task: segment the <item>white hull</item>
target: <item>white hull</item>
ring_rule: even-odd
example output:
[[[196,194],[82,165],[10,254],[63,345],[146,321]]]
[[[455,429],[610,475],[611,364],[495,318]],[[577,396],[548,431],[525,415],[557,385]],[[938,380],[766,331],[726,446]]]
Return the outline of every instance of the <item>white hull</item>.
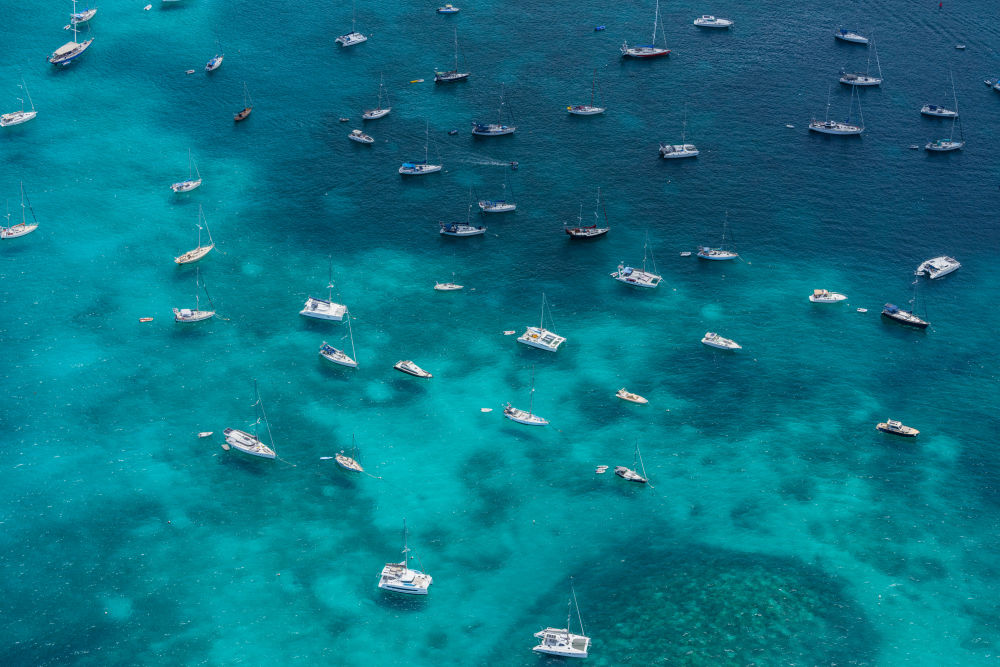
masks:
[[[363,120],[373,120],[381,118],[389,114],[391,110],[391,106],[390,108],[380,109],[367,110],[363,112],[362,117]]]
[[[386,564],[380,576],[379,588],[393,592],[415,595],[427,595],[429,586],[433,583],[432,577],[419,571],[407,568],[405,563],[390,563]]]
[[[251,434],[237,429],[227,428],[224,432],[226,439],[226,443],[232,448],[243,453],[256,457],[267,459],[272,459],[276,458],[275,452],[256,437]]]
[[[643,288],[656,288],[661,280],[661,276],[629,267],[624,267],[609,275],[617,281],[631,286]]]
[[[707,332],[701,341],[705,345],[721,349],[732,350],[743,349],[735,341],[724,338],[713,332]]]
[[[435,283],[434,289],[438,291],[455,291],[463,289],[462,285],[451,283]]]
[[[405,165],[401,166],[398,171],[402,175],[422,175],[441,171],[443,165],[419,164],[414,164],[409,166]]]
[[[58,49],[48,58],[48,62],[58,65],[66,65],[83,53],[91,44],[93,39],[81,43],[73,42],[68,42]]]
[[[504,416],[509,419],[518,423],[529,425],[537,425],[539,426],[548,425],[549,422],[543,418],[526,411],[515,408],[508,403],[504,409]]]
[[[928,275],[930,279],[936,279],[948,275],[961,267],[961,263],[953,258],[946,256],[940,256],[923,262],[916,270],[915,275]]]
[[[206,72],[210,72],[215,70],[219,68],[223,61],[223,56],[220,55],[215,57],[206,63],[205,70]]]
[[[616,392],[617,397],[623,400],[639,404],[648,404],[648,399],[628,391],[624,387]]]
[[[22,224],[24,223],[5,228],[0,227],[0,238],[15,238],[24,236],[36,230],[39,224]]]
[[[818,294],[816,292],[808,297],[811,302],[816,303],[834,303],[843,301],[847,299],[847,296],[843,294],[824,290],[820,290]]]
[[[320,356],[333,363],[353,368],[358,368],[358,363],[343,351],[329,345],[324,341],[319,351]]]
[[[31,111],[21,111],[13,112],[0,116],[0,127],[6,127],[21,124],[36,118],[37,112],[33,110]]]
[[[650,58],[666,56],[670,53],[669,49],[662,48],[651,46],[628,47],[626,42],[621,48],[622,55],[625,57],[640,58]]]
[[[186,309],[180,309],[174,308],[173,310],[175,322],[190,323],[203,321],[214,317],[216,311],[209,311]]]
[[[448,83],[466,80],[471,74],[467,72],[459,72],[455,71],[441,72],[435,71],[435,76],[434,81],[437,83]]]
[[[411,361],[407,360],[401,360],[394,365],[395,369],[410,375],[422,378],[433,378],[432,374],[424,370]]]
[[[347,136],[350,140],[367,145],[370,145],[374,143],[374,139],[369,135],[365,134],[359,130],[354,130]]]
[[[316,319],[338,321],[342,320],[346,311],[346,306],[325,300],[309,297],[300,315]]]
[[[567,629],[547,628],[533,635],[541,640],[540,644],[532,648],[533,652],[569,658],[587,658],[590,641],[589,637],[569,633]]]
[[[189,192],[199,187],[202,183],[202,179],[195,179],[193,180],[187,180],[173,184],[169,187],[176,193]]]
[[[809,130],[821,133],[835,135],[859,135],[863,133],[864,128],[856,125],[832,121],[812,121],[809,125]]]
[[[509,126],[496,124],[482,125],[473,122],[472,134],[479,136],[500,136],[512,134],[516,131],[516,126]]]
[[[701,17],[694,20],[693,23],[696,26],[706,28],[727,29],[733,26],[733,22],[734,21],[707,15]]]
[[[845,74],[839,80],[840,82],[848,85],[865,87],[878,86],[882,83],[882,79],[877,77],[872,77],[867,75],[857,74]]]
[[[951,110],[935,105],[924,105],[920,111],[922,115],[937,117],[956,118],[958,117],[958,111]]]
[[[687,158],[699,156],[699,152],[695,145],[690,144],[674,145],[667,145],[661,144],[659,151],[660,157],[667,159]]]
[[[835,38],[842,41],[867,45],[869,43],[869,39],[853,32],[838,32],[834,34]]]
[[[202,246],[187,252],[180,256],[175,258],[175,263],[182,264],[192,263],[199,260],[209,253],[214,247],[214,243],[207,246]]]
[[[697,253],[697,257],[708,260],[721,261],[737,259],[739,257],[738,253],[716,248],[716,249],[704,247],[701,247]]]
[[[486,201],[481,201],[477,203],[483,213],[501,213],[516,211],[516,204],[506,202]]]
[[[925,150],[933,152],[945,152],[959,150],[964,147],[965,143],[964,141],[957,141],[945,140],[941,139],[934,142],[930,142],[925,145]]]
[[[481,226],[477,227],[464,224],[450,224],[440,223],[440,234],[448,236],[472,236],[485,234],[486,230],[486,226]]]
[[[516,339],[518,342],[547,351],[556,352],[561,344],[567,339],[543,328],[528,326],[524,334]]]
[[[348,34],[342,35],[336,38],[334,41],[344,47],[348,47],[368,41],[368,37],[358,32],[353,32]]]
[[[568,112],[573,115],[592,115],[603,114],[606,110],[605,108],[587,105],[579,105],[577,106],[567,107]]]

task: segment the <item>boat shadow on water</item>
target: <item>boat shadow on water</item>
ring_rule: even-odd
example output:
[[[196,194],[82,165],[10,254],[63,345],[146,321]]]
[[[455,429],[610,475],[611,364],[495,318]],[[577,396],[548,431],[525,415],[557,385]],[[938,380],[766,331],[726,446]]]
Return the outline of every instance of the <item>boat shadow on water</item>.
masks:
[[[433,595],[433,588],[429,589],[431,591],[426,595],[411,595],[396,593],[376,588],[376,593],[375,604],[379,607],[396,611],[417,612],[426,610],[428,603],[428,598]]]

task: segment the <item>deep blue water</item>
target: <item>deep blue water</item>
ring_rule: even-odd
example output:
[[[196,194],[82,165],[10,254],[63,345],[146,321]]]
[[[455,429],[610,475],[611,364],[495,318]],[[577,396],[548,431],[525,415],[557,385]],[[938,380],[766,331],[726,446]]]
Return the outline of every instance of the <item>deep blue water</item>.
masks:
[[[53,69],[44,58],[64,41],[69,4],[20,7],[0,25],[0,112],[15,110],[22,75],[39,113],[35,121],[0,130],[0,191],[17,221],[21,180],[41,227],[28,237],[0,241],[3,359],[0,611],[3,664],[557,664],[531,654],[533,631],[563,622],[571,575],[593,646],[588,664],[995,664],[998,653],[996,400],[996,278],[1000,97],[981,82],[1000,73],[997,29],[987,2],[796,4],[665,2],[660,11],[671,56],[658,62],[621,62],[619,44],[649,41],[652,2],[480,2],[443,17],[428,2],[357,3],[357,28],[371,40],[343,51],[332,40],[350,28],[351,4],[181,0],[176,6],[101,5],[90,29],[93,46],[69,68]],[[840,25],[875,36],[885,84],[859,93],[866,127],[863,138],[818,137],[805,130],[811,117],[844,116],[851,99],[837,72],[867,67],[867,50],[832,39]],[[297,314],[307,296],[324,296],[330,255],[338,299],[351,308],[359,369],[331,367],[316,356],[321,341],[348,346],[346,324],[309,321]],[[375,589],[381,564],[398,558],[403,517],[418,561],[436,579],[426,600],[396,599]],[[252,421],[252,380],[258,380],[280,461],[248,461],[220,448],[222,429]],[[196,266],[221,317],[195,326],[174,324],[170,308],[193,306],[196,270],[171,259],[194,246],[200,204],[219,248]],[[915,266],[940,253],[958,257],[964,267],[938,282],[918,282],[915,304],[933,325],[922,333],[879,320],[883,302],[909,303]],[[498,197],[507,181],[519,210],[483,219],[485,237],[441,238],[436,223],[466,220],[470,196]],[[951,133],[950,122],[920,117],[921,104],[950,104],[953,72],[966,149],[941,156],[907,148]],[[542,292],[551,307],[551,328],[569,339],[555,355],[529,348],[501,332],[537,323]],[[639,263],[646,237],[664,282],[653,292],[632,291],[607,277],[619,262]],[[562,224],[591,220],[598,186],[613,230],[594,243],[569,242]],[[513,137],[473,138],[470,123],[495,119],[501,84],[519,129]],[[678,255],[719,239],[726,219],[741,261],[720,265]],[[382,75],[392,114],[364,125],[377,144],[363,147],[345,138],[375,101]],[[594,467],[630,463],[638,441],[652,486],[637,488]],[[534,375],[534,409],[552,425],[534,430],[502,419],[503,402],[525,407]],[[349,476],[324,457],[350,446],[353,434],[369,476]],[[702,151],[696,160],[661,161],[658,142],[679,143],[686,111],[686,138]],[[454,27],[468,82],[435,87],[433,70],[453,63]],[[398,164],[423,157],[426,127],[429,158],[444,172],[403,180]],[[915,442],[878,434],[873,425],[891,416],[922,430]],[[185,177],[190,147],[205,184],[178,196],[167,185]],[[595,68],[602,117],[571,117],[564,107],[589,101]],[[698,344],[707,329],[735,338],[744,350],[728,354]],[[708,11],[737,21],[732,31],[700,31],[690,21]],[[844,305],[810,305],[814,287],[847,292]],[[392,370],[405,357],[435,373],[425,382]],[[641,407],[613,397],[622,385],[650,399]],[[247,82],[254,114],[235,125]],[[434,281],[461,282],[462,292],[435,293]],[[205,75],[203,65],[220,49],[223,67]]]

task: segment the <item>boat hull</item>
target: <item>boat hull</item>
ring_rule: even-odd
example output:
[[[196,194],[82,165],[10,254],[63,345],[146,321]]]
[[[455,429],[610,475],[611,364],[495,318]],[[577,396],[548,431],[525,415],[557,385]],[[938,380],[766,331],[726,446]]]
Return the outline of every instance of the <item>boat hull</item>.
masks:
[[[27,235],[37,229],[38,224],[20,224],[5,228],[0,228],[0,238],[15,238]]]
[[[0,127],[5,127],[17,125],[27,122],[35,118],[38,113],[35,111],[20,111],[18,112],[14,112],[0,116]]]
[[[182,264],[192,263],[201,259],[211,251],[214,247],[214,243],[208,246],[199,247],[175,258],[175,263]]]

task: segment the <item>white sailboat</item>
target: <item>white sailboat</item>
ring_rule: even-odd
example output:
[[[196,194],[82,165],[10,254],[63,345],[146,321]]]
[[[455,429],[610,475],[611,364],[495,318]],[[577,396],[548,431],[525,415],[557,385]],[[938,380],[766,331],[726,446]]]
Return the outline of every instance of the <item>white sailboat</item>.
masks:
[[[243,101],[244,107],[234,115],[234,122],[239,122],[244,120],[252,113],[253,107],[253,103],[245,81],[243,84]]]
[[[962,138],[959,142],[954,140],[954,132],[956,121],[958,121],[958,110],[957,95],[955,91],[954,79],[952,74],[953,97],[955,106],[955,111],[952,120],[951,133],[948,139],[940,139],[930,142],[925,145],[925,150],[933,152],[944,152],[958,150],[964,147],[965,143],[964,138],[964,132],[959,121],[959,126]]]
[[[300,315],[316,319],[338,321],[342,320],[347,310],[346,306],[332,301],[332,291],[334,286],[332,279],[332,256],[330,256],[328,290],[328,299],[325,300],[309,296],[303,308],[300,312]]]
[[[600,187],[597,188],[597,197],[594,214],[594,224],[587,226],[582,226],[582,203],[580,207],[580,213],[578,216],[578,225],[575,227],[564,225],[564,232],[572,238],[586,239],[599,237],[607,233],[610,229],[607,217],[606,208],[602,207],[600,197]],[[602,225],[599,215],[599,210],[603,210],[604,214],[604,221]]]
[[[352,433],[352,449],[351,456],[347,456],[346,452],[342,449],[335,457],[336,464],[344,469],[353,472],[364,472],[363,468],[357,460],[358,455],[355,443],[355,437]]]
[[[515,422],[527,425],[548,425],[549,421],[533,413],[534,377],[534,366],[532,372],[531,387],[529,395],[529,408],[527,411],[516,408],[509,402],[504,405],[503,412],[505,417]]]
[[[425,160],[418,162],[404,162],[398,170],[401,175],[420,175],[442,171],[442,165],[428,164],[429,125],[429,123],[425,123]]]
[[[505,174],[505,178],[502,186],[503,192],[500,199],[486,199],[478,201],[478,205],[482,213],[488,214],[493,213],[500,213],[513,212],[516,208],[516,203],[505,198],[509,183],[509,174]]]
[[[723,230],[722,239],[720,247],[713,248],[706,246],[700,246],[696,256],[702,259],[719,261],[722,260],[731,260],[736,259],[740,256],[727,244],[728,218],[728,212],[727,210]]]
[[[212,310],[200,310],[200,299],[199,288],[204,288],[204,284],[200,283],[200,268],[196,272],[196,309],[178,308],[173,309],[175,323],[191,323],[203,321],[215,317],[216,311]],[[205,288],[207,297],[208,297],[207,288]],[[208,301],[211,303],[210,296]]]
[[[644,256],[641,270],[621,263],[618,266],[616,271],[610,274],[611,277],[624,284],[636,287],[645,288],[656,288],[662,279],[661,276],[655,273],[656,269],[655,260],[648,248],[648,233],[644,242]],[[652,262],[653,271],[650,272],[646,270],[647,258]]]
[[[504,88],[502,83],[501,88],[499,107],[498,110],[498,121],[495,123],[486,123],[472,122],[472,134],[478,136],[500,136],[512,134],[516,131],[516,125],[504,125],[504,110],[505,106],[504,97]],[[507,116],[513,117],[507,104]]]
[[[192,263],[198,261],[210,252],[215,246],[211,236],[210,230],[204,217],[201,205],[199,205],[198,232],[198,246],[194,249],[187,252],[178,257],[175,257],[175,263],[180,264]],[[201,240],[202,222],[208,234],[209,244],[204,246],[201,245]]]
[[[377,103],[376,107],[373,109],[365,110],[362,115],[362,120],[372,120],[380,118],[390,113],[391,109],[391,106],[382,107],[383,90],[384,90],[383,76],[380,73],[380,80]],[[386,93],[386,99],[388,103],[388,96]]]
[[[869,50],[874,50],[876,59],[879,76],[875,77],[870,74],[870,67],[871,51],[869,51],[867,67],[865,74],[857,73],[849,73],[842,71],[839,81],[844,84],[865,87],[880,86],[883,80],[876,46],[873,41]]]
[[[686,144],[686,129],[687,107],[685,103],[684,110],[684,118],[682,128],[682,143],[678,145],[660,144],[659,153],[662,158],[667,159],[689,158],[698,156],[699,152],[696,146],[692,144]]]
[[[81,12],[75,12],[71,13],[70,24],[80,24],[85,23],[92,19],[97,13],[97,8],[88,8]]]
[[[590,104],[568,106],[567,111],[573,115],[595,115],[604,113],[606,108],[595,105],[596,83],[596,74],[597,70],[595,67],[594,71],[592,85],[592,95]]]
[[[71,21],[71,27],[74,36],[72,40],[59,47],[47,59],[51,64],[65,66],[69,65],[73,60],[81,55],[93,42],[93,38],[82,42],[77,42],[78,32],[77,23]],[[76,7],[76,0],[73,0],[73,15],[77,14]]]
[[[635,447],[633,465],[631,469],[625,466],[616,466],[614,470],[614,474],[628,481],[644,484],[648,482],[637,441]],[[638,473],[641,469],[642,474]]]
[[[23,89],[30,105],[31,109],[27,111],[24,108],[24,100],[21,98],[17,98],[21,103],[21,110],[0,115],[0,127],[6,127],[24,123],[36,117],[37,113],[34,107],[27,88],[22,76],[21,84],[18,86]]]
[[[549,627],[533,634],[541,642],[532,649],[536,653],[546,654],[570,658],[578,658],[582,659],[587,657],[591,639],[586,636],[574,588],[571,581],[571,597],[568,603],[567,620],[566,627],[562,629]],[[581,634],[574,634],[570,632],[572,613],[575,607]]]
[[[408,534],[404,518],[403,538],[404,538],[403,558],[401,562],[386,563],[381,572],[377,588],[399,593],[418,595],[426,595],[433,580],[431,576],[419,570],[409,568],[408,563],[410,559],[408,544]]]
[[[255,421],[252,425],[252,433],[227,427],[224,431],[226,443],[229,447],[246,454],[256,457],[275,460],[276,456],[273,446],[273,439],[270,428],[259,392],[256,379],[254,380],[255,410]],[[265,425],[269,444],[265,444],[259,437],[258,429],[262,420]]]
[[[182,181],[171,184],[170,188],[176,193],[180,193],[192,191],[202,184],[202,180],[196,164],[193,159],[189,148],[189,174],[188,178]]]
[[[857,94],[856,88],[852,88],[848,117],[845,121],[842,122],[829,119],[830,101],[830,95],[832,91],[828,89],[828,101],[825,120],[821,121],[816,119],[812,119],[809,124],[809,130],[825,134],[840,135],[860,135],[864,130],[864,124],[860,98]],[[855,96],[858,100],[860,124],[851,122],[851,113]]]
[[[528,326],[524,334],[517,338],[518,342],[547,351],[556,352],[561,344],[566,341],[566,338],[558,335],[544,328],[544,324],[546,305],[546,298],[543,292],[541,309],[540,324],[538,327]]]
[[[27,207],[26,204],[27,199],[23,186],[23,182],[20,183],[21,194],[22,222],[10,226],[10,214],[9,209],[6,215],[7,226],[0,226],[0,239],[14,238],[24,236],[36,230],[38,226],[37,220],[28,200]],[[33,223],[27,223],[26,218],[26,209],[32,212]]]
[[[357,368],[356,353],[351,324],[351,315],[348,311],[345,316],[348,323],[349,336],[352,350],[350,357],[342,350],[329,345],[325,340],[319,350],[320,356],[333,363],[353,368]]]
[[[348,47],[368,41],[368,37],[361,33],[357,32],[355,28],[356,12],[356,5],[352,2],[352,28],[351,32],[337,37],[334,41],[344,47]]]
[[[435,83],[448,83],[466,80],[470,76],[470,72],[460,72],[458,69],[458,56],[457,27],[454,33],[454,69],[447,71],[441,71],[435,70],[435,75],[434,79]]]
[[[659,20],[658,10],[659,2],[657,1],[654,16],[654,21],[652,43],[647,45],[634,46],[630,47],[626,40],[620,49],[623,57],[640,58],[649,58],[667,56],[671,50],[664,47],[658,47],[655,45],[658,25],[662,35],[662,26],[659,26]]]

